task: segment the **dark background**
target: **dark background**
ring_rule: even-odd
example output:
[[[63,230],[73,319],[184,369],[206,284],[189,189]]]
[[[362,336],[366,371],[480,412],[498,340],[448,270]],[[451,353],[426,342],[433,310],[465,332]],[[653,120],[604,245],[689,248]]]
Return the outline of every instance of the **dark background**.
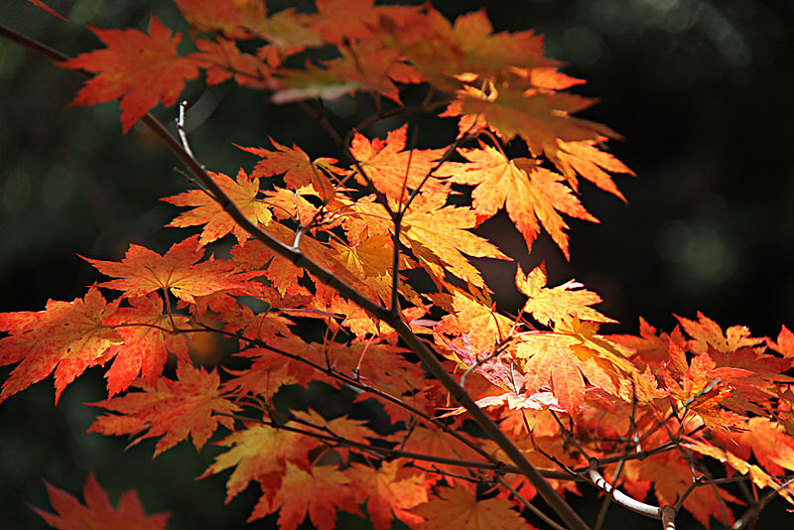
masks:
[[[528,268],[546,260],[552,285],[576,278],[606,299],[599,309],[622,322],[613,332],[636,332],[639,315],[666,331],[675,326],[674,314],[693,318],[698,309],[724,326],[745,324],[757,335],[776,336],[782,323],[794,327],[794,97],[794,13],[790,2],[675,0],[585,0],[566,2],[529,1],[433,2],[450,17],[485,5],[497,30],[535,29],[546,35],[547,54],[570,63],[565,72],[589,80],[576,92],[602,100],[582,116],[609,125],[628,139],[610,144],[614,153],[637,173],[638,177],[616,177],[629,205],[584,183],[581,188],[584,205],[602,221],[597,225],[571,220],[571,263],[543,235],[529,257],[518,236],[497,219],[480,228]],[[181,191],[186,186],[172,171],[176,161],[140,126],[122,137],[116,102],[91,108],[66,109],[82,79],[9,42],[0,44],[0,311],[42,310],[48,298],[71,301],[99,276],[78,255],[118,260],[132,241],[162,252],[186,232],[162,228],[177,211],[156,199]],[[228,506],[222,505],[225,475],[194,481],[218,451],[209,446],[199,456],[187,442],[151,461],[153,441],[123,451],[126,441],[84,433],[97,411],[81,404],[103,398],[101,372],[93,371],[65,391],[56,410],[51,378],[0,404],[0,519],[2,528],[38,528],[44,525],[26,503],[50,509],[42,479],[78,495],[90,469],[115,500],[123,489],[137,488],[148,512],[173,511],[170,528],[230,528],[242,526],[258,496],[252,487]],[[254,159],[230,145],[266,145],[267,134],[283,144],[299,143],[312,155],[337,155],[319,127],[293,108],[271,107],[262,94],[225,84],[206,91],[196,82],[185,93],[193,105],[188,123],[193,149],[210,169],[234,173],[240,165],[250,170]],[[72,21],[61,22],[20,0],[12,0],[0,12],[1,23],[72,55],[99,47],[99,42],[83,25],[145,29],[151,10],[172,29],[185,31],[184,23],[168,2],[50,1]],[[506,310],[521,302],[510,290],[515,264],[487,264],[486,275]],[[658,524],[613,507],[607,527],[657,528]],[[339,124],[353,123],[365,106],[361,99],[333,104]],[[430,126],[422,128],[421,144],[436,147],[449,140]],[[761,523],[771,525],[785,507],[774,506]],[[154,111],[165,120],[173,119],[174,108]],[[597,507],[582,505],[583,514],[591,520]],[[698,527],[682,516],[678,528]]]

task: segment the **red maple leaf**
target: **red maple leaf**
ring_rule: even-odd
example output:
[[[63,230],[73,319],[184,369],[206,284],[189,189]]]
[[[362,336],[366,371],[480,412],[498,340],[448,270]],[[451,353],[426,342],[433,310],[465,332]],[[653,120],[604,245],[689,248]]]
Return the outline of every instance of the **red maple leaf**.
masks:
[[[390,462],[386,462],[378,469],[355,463],[349,474],[362,499],[367,498],[367,510],[376,530],[384,530],[389,528],[394,517],[409,525],[415,525],[423,519],[409,510],[428,500],[428,493],[423,484],[425,480],[424,474],[402,466],[400,459]]]
[[[71,302],[49,300],[44,312],[21,312],[0,314],[0,330],[9,332],[10,336],[0,339],[0,365],[19,363],[12,371],[10,377],[4,382],[0,402],[12,395],[43,379],[55,370],[55,401],[57,402],[64,388],[89,367],[104,364],[110,357],[111,348],[122,343],[122,337],[113,329],[103,324],[103,320],[112,315],[118,305],[118,301],[108,304],[98,290],[93,286],[83,299],[78,298]]]
[[[349,486],[351,481],[343,472],[332,466],[312,466],[308,471],[288,461],[278,490],[270,501],[267,511],[272,512],[280,508],[278,523],[281,530],[295,530],[303,521],[308,513],[313,526],[319,530],[331,530],[336,527],[337,511],[342,510],[352,513],[361,513]]]
[[[65,67],[97,73],[95,77],[86,82],[70,105],[74,106],[91,105],[121,98],[120,106],[122,110],[121,120],[124,133],[160,101],[167,107],[176,102],[183,88],[185,80],[197,77],[198,70],[194,61],[179,56],[176,48],[182,38],[180,34],[173,34],[152,15],[149,27],[149,35],[135,29],[126,30],[90,28],[108,48],[82,54],[60,64]]]
[[[165,255],[161,256],[155,252],[137,245],[131,245],[122,263],[84,258],[105,275],[118,278],[101,284],[100,286],[124,291],[126,297],[144,296],[159,289],[169,290],[178,298],[189,303],[196,303],[195,296],[206,296],[219,291],[248,288],[243,279],[233,274],[235,268],[230,262],[211,259],[201,263],[196,263],[204,256],[204,249],[199,240],[199,236],[193,236],[183,241],[173,245]]]
[[[201,449],[220,424],[232,430],[233,418],[217,414],[229,414],[240,409],[236,405],[221,396],[219,391],[220,379],[217,372],[207,372],[201,368],[196,368],[187,362],[181,362],[177,368],[177,381],[161,377],[155,385],[141,384],[143,391],[129,393],[123,396],[95,402],[89,404],[119,413],[99,416],[87,431],[108,435],[139,434],[132,444],[151,437],[162,436],[155,448],[154,457],[190,436],[197,449]]]
[[[145,512],[136,492],[133,489],[122,494],[117,509],[113,509],[105,492],[91,473],[88,477],[83,490],[84,504],[68,493],[45,482],[52,505],[58,514],[50,513],[35,507],[31,508],[52,527],[61,530],[80,530],[85,529],[108,530],[165,530],[170,513],[162,513],[146,516]]]

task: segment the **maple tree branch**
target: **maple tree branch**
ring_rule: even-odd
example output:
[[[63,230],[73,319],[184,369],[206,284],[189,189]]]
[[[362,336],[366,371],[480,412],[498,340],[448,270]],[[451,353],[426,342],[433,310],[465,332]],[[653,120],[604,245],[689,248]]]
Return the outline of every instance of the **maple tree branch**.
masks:
[[[308,366],[320,372],[360,391],[372,394],[376,397],[390,402],[406,410],[416,417],[420,418],[428,424],[436,427],[453,437],[489,461],[491,466],[487,469],[500,470],[504,472],[521,474],[518,468],[504,463],[467,438],[437,419],[416,408],[397,397],[363,383],[359,378],[355,378],[326,366],[318,364],[302,356],[290,353],[268,344],[260,340],[213,327],[200,323],[198,328],[167,328],[149,323],[123,323],[105,326],[111,329],[122,327],[149,327],[170,334],[212,332],[252,343],[259,347]],[[571,474],[552,470],[542,470],[545,476],[561,480],[566,479],[571,480]]]
[[[662,525],[663,530],[675,530],[675,519],[677,512],[672,506],[666,505],[662,507],[661,515]]]
[[[187,105],[187,100],[181,100],[178,106],[179,112],[176,122],[177,131],[183,147],[190,156],[196,158],[192,151],[189,144],[185,127],[185,112]]]
[[[318,432],[276,422],[233,413],[215,412],[215,415],[227,417],[243,422],[254,423],[301,434],[338,445],[360,450],[382,459],[387,458],[402,458],[430,462],[438,464],[456,466],[472,469],[520,474],[520,470],[506,466],[504,468],[496,466],[489,462],[473,461],[420,453],[362,443],[346,438],[321,427],[313,425],[308,422],[294,418],[289,419],[318,430],[322,430],[326,432]],[[562,480],[571,479],[569,473],[553,470],[540,470],[549,478]]]
[[[596,487],[613,496],[614,502],[634,512],[656,519],[661,519],[662,515],[662,508],[644,503],[635,499],[615,488],[594,468],[589,468],[584,474],[588,481]]]
[[[305,269],[321,282],[356,304],[367,312],[391,326],[406,344],[419,358],[432,375],[438,379],[457,403],[464,407],[489,438],[512,460],[549,505],[572,530],[590,530],[574,509],[568,504],[493,420],[483,411],[449,373],[437,358],[435,353],[415,334],[399,315],[395,315],[388,309],[373,301],[302,253],[284,244],[248,219],[194,157],[190,155],[161,122],[148,112],[142,120],[163,142],[194,174],[216,198],[219,205],[241,228],[275,252],[297,266]],[[58,61],[66,61],[68,57],[47,47],[34,45],[34,40],[20,36],[11,40]],[[0,25],[0,35],[7,36],[10,32]],[[351,157],[350,148],[345,145],[345,152]],[[86,76],[91,77],[90,72],[81,72]],[[353,158],[358,169],[360,164]]]

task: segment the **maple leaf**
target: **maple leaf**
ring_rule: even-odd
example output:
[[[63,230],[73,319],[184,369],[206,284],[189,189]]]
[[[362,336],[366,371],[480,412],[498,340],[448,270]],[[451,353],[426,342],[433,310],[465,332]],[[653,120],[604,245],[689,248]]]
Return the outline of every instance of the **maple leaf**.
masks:
[[[323,416],[312,410],[306,412],[302,411],[294,411],[293,416],[300,421],[296,422],[296,426],[305,428],[308,424],[312,426],[323,434],[331,434],[346,440],[364,444],[370,443],[369,439],[374,439],[379,438],[377,434],[365,425],[366,421],[362,420],[358,420],[344,416],[337,417],[331,420],[326,420]],[[342,454],[347,454],[344,447],[335,449]]]
[[[619,135],[606,126],[585,120],[570,117],[569,114],[586,109],[593,104],[595,100],[564,92],[526,91],[521,87],[514,84],[506,87],[487,86],[485,91],[466,84],[457,94],[458,99],[445,111],[444,116],[462,115],[464,118],[478,115],[506,142],[520,135],[526,142],[533,156],[538,156],[543,153],[553,160],[560,149],[559,139],[564,142],[597,141],[603,137],[620,139]]]
[[[274,94],[273,101],[277,103],[285,103],[312,98],[332,99],[361,90],[378,93],[400,104],[399,89],[394,82],[409,84],[424,82],[424,77],[411,66],[403,61],[399,50],[384,46],[376,41],[359,41],[349,43],[339,49],[341,57],[322,62],[322,69],[309,63],[304,70],[284,70],[279,80],[279,88]]]
[[[91,105],[121,98],[120,106],[122,110],[121,121],[125,133],[159,101],[165,106],[174,105],[183,89],[185,79],[197,78],[198,70],[194,61],[179,56],[176,48],[182,38],[180,34],[172,35],[170,30],[162,24],[152,15],[149,26],[149,35],[134,29],[125,30],[90,28],[108,48],[83,54],[59,64],[72,69],[83,69],[97,74],[80,89],[71,106]]]
[[[524,158],[509,159],[501,152],[495,148],[481,144],[481,149],[460,149],[460,154],[470,162],[463,164],[451,164],[438,172],[442,175],[449,176],[452,182],[476,186],[471,195],[478,223],[495,215],[500,208],[505,207],[509,217],[524,237],[530,251],[542,225],[569,260],[568,237],[565,231],[568,227],[558,211],[579,219],[598,222],[581,204],[568,187],[561,183],[562,176],[539,166],[536,160]]]
[[[388,133],[385,140],[375,139],[371,141],[359,133],[354,134],[350,151],[359,164],[367,178],[374,187],[396,203],[400,203],[410,191],[418,189],[421,184],[423,191],[434,192],[446,192],[446,187],[439,179],[432,177],[426,180],[427,175],[433,167],[433,163],[443,155],[444,150],[438,149],[419,150],[415,149],[404,150],[407,142],[407,124]],[[356,177],[360,183],[365,184],[364,176],[359,173],[356,166]]]
[[[277,151],[272,151],[262,148],[236,146],[241,149],[263,158],[256,165],[251,175],[253,178],[270,177],[277,174],[284,174],[284,181],[288,189],[298,189],[310,184],[325,202],[333,196],[334,186],[325,172],[337,175],[344,173],[342,169],[335,166],[337,159],[324,157],[313,160],[299,147],[295,145],[291,148],[280,144],[271,138],[269,139]]]
[[[785,359],[790,359],[794,358],[794,334],[784,325],[783,325],[775,343],[770,339],[767,339],[768,346],[782,355]]]
[[[468,292],[452,286],[449,294],[435,294],[430,296],[434,303],[451,314],[444,316],[434,331],[438,333],[445,333],[457,336],[464,336],[469,347],[464,349],[469,350],[475,355],[492,352],[497,346],[509,337],[513,328],[513,321],[503,315],[496,312],[494,304],[487,292],[469,287]]]
[[[193,209],[182,213],[165,226],[182,227],[205,225],[198,242],[202,245],[206,245],[232,232],[241,243],[250,238],[250,234],[237,224],[215,199],[202,190],[190,190],[161,200],[177,206],[193,207]],[[222,173],[209,173],[212,178],[237,207],[250,221],[263,225],[269,224],[273,218],[268,204],[256,198],[259,191],[259,182],[251,178],[240,168],[235,180]]]
[[[123,339],[117,332],[102,323],[117,309],[118,301],[108,304],[96,287],[92,287],[83,299],[78,298],[71,302],[49,300],[43,312],[0,313],[0,330],[9,332],[10,336],[0,339],[0,366],[18,363],[3,385],[0,402],[14,394],[43,379],[55,370],[55,402],[57,403],[64,388],[89,367],[104,364],[110,357],[110,349],[122,343]]]
[[[243,430],[236,431],[216,444],[230,448],[216,457],[214,463],[198,478],[203,478],[220,472],[231,467],[236,467],[227,482],[227,502],[247,487],[251,481],[264,481],[273,475],[280,477],[285,473],[287,462],[291,462],[304,469],[309,469],[308,452],[320,442],[296,433],[275,428],[265,425],[254,425]]]
[[[727,431],[731,429],[740,428],[746,418],[721,406],[730,398],[735,391],[737,384],[741,384],[742,379],[753,375],[752,371],[739,368],[727,367],[717,367],[713,359],[708,354],[704,353],[693,357],[680,382],[666,370],[660,371],[666,386],[672,395],[685,405],[688,409],[697,414],[697,418],[720,435],[728,435]]]
[[[721,352],[732,352],[744,347],[753,347],[765,341],[763,337],[750,337],[750,330],[744,326],[732,326],[724,332],[717,323],[698,312],[698,320],[696,321],[676,316],[684,329],[694,340],[689,342],[689,348],[696,353],[705,353],[709,351],[709,346]]]
[[[321,530],[330,530],[336,527],[337,512],[342,510],[352,513],[361,513],[349,486],[351,481],[343,472],[331,466],[313,466],[307,471],[287,460],[285,473],[281,481],[280,487],[268,504],[267,512],[271,512],[280,509],[278,521],[279,527],[284,530],[295,530],[303,521],[308,513],[314,528]],[[255,509],[255,514],[263,508]]]
[[[427,490],[423,485],[425,481],[424,473],[418,472],[402,466],[402,460],[395,460],[391,462],[385,462],[377,469],[359,464],[354,464],[348,475],[352,481],[352,485],[362,497],[367,499],[366,505],[367,511],[376,530],[388,530],[394,517],[409,525],[414,525],[421,522],[422,518],[409,511],[418,505],[427,501],[428,497]]]
[[[628,376],[636,376],[636,370],[626,358],[630,352],[596,334],[598,323],[580,321],[575,317],[569,322],[556,325],[553,332],[531,332],[522,334],[517,344],[516,357],[523,360],[523,371],[525,383],[525,392],[530,395],[537,393],[550,381],[552,391],[562,407],[573,416],[580,410],[584,399],[585,389],[584,377],[594,386],[616,396],[621,390],[620,381]]]
[[[204,296],[225,290],[246,290],[247,286],[241,277],[233,274],[234,266],[228,262],[211,259],[201,263],[196,263],[204,256],[204,249],[199,240],[199,236],[193,236],[175,244],[162,256],[144,247],[132,244],[121,263],[84,258],[105,275],[118,278],[101,284],[100,286],[124,291],[126,297],[144,296],[159,289],[169,290],[179,299],[189,303],[196,303],[195,296]]]
[[[730,445],[734,453],[745,460],[749,459],[751,450],[758,462],[766,469],[768,473],[776,475],[785,473],[785,470],[794,470],[794,441],[791,437],[786,435],[786,431],[780,424],[761,417],[749,418],[745,430],[730,435],[735,441]]]
[[[529,312],[540,323],[548,326],[553,322],[569,321],[574,317],[583,320],[605,323],[615,323],[615,320],[603,315],[589,306],[600,303],[602,299],[596,293],[583,289],[578,289],[584,286],[572,280],[554,288],[546,288],[547,276],[543,266],[537,267],[525,275],[519,264],[516,274],[516,284],[519,290],[529,298],[523,308],[523,312]]]
[[[574,191],[578,191],[577,173],[594,184],[601,189],[618,197],[625,202],[626,200],[610,176],[606,171],[623,174],[634,175],[634,172],[612,155],[601,150],[596,147],[597,142],[607,141],[607,137],[602,137],[597,140],[568,142],[557,139],[558,149],[544,151],[548,157],[563,174]]]
[[[343,44],[345,40],[369,40],[372,35],[371,27],[376,26],[378,17],[387,12],[383,7],[374,5],[374,0],[317,0],[316,5],[318,13],[308,18],[311,28],[322,36],[325,41],[335,44]]]
[[[475,213],[469,208],[444,205],[445,198],[439,194],[423,194],[416,197],[407,213],[403,218],[401,240],[410,247],[420,264],[435,278],[442,279],[447,272],[479,288],[485,288],[485,283],[480,273],[463,254],[477,258],[510,259],[491,242],[469,231],[477,225]]]
[[[448,92],[454,91],[461,85],[455,79],[467,74],[472,78],[482,77],[488,79],[500,77],[509,66],[529,68],[554,65],[558,62],[543,57],[542,38],[531,31],[494,34],[492,26],[484,9],[459,16],[452,25],[440,12],[427,5],[426,12],[404,13],[399,16],[381,16],[381,26],[384,32],[380,36],[383,41],[400,50],[408,59],[435,87]]]
[[[111,397],[129,387],[140,374],[147,384],[154,385],[161,374],[169,351],[184,360],[188,357],[188,340],[185,335],[168,333],[174,323],[179,327],[188,323],[188,318],[183,315],[171,315],[163,314],[163,302],[161,297],[152,293],[146,297],[132,298],[130,308],[122,307],[105,320],[106,325],[113,326],[124,342],[123,345],[114,346],[110,353],[115,353],[113,364],[105,374],[109,396]]]
[[[220,424],[232,430],[234,422],[232,418],[218,414],[228,414],[241,409],[223,397],[219,393],[220,378],[217,372],[207,372],[201,368],[196,368],[188,362],[181,362],[176,369],[177,381],[162,377],[158,379],[156,385],[141,384],[142,391],[129,393],[123,396],[95,402],[89,404],[119,413],[99,416],[87,431],[108,435],[139,434],[132,444],[151,437],[162,436],[155,446],[154,457],[190,436],[195,447],[200,450]]]
[[[52,527],[61,530],[80,530],[85,529],[108,530],[165,530],[170,513],[161,513],[147,516],[136,492],[132,490],[122,493],[117,510],[110,504],[107,494],[99,484],[92,473],[90,473],[83,488],[84,504],[68,493],[45,482],[50,501],[57,514],[50,513],[35,507],[31,508]]]
[[[477,460],[483,458],[469,446],[439,429],[433,429],[417,426],[404,441],[403,447],[405,451],[448,458],[454,458],[462,460]],[[439,469],[453,473],[461,473],[461,467],[444,464],[435,464]],[[451,475],[445,478],[449,483],[453,483],[455,477]]]
[[[415,528],[425,530],[445,530],[451,528],[463,530],[528,530],[532,528],[512,507],[511,502],[506,499],[495,498],[479,501],[474,494],[461,486],[453,488],[440,488],[435,498],[428,502],[417,507],[413,512],[427,519]]]
[[[575,338],[569,336],[547,333],[525,335],[518,345],[516,355],[520,359],[526,359],[523,370],[527,394],[533,394],[539,392],[544,386],[550,382],[552,391],[561,406],[573,416],[578,412],[584,400],[585,384],[580,361],[574,353],[571,348],[580,342]]]
[[[219,2],[209,2],[205,0],[175,0],[175,4],[194,30],[198,32],[221,32],[229,38],[250,38],[250,32],[245,30],[247,19],[253,19],[266,16],[264,5],[258,2],[239,1]]]
[[[195,43],[200,51],[189,54],[187,58],[192,60],[206,72],[206,84],[210,86],[221,83],[232,77],[238,85],[262,89],[271,88],[274,84],[272,77],[272,67],[257,56],[241,52],[234,41],[217,37],[217,42],[196,39]],[[232,1],[224,4],[231,5]]]

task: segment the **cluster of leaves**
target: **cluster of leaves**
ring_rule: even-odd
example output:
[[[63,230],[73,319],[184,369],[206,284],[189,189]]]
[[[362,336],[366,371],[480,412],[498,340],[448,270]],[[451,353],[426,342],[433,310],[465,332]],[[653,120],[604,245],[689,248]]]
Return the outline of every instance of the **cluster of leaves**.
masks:
[[[623,199],[610,174],[632,172],[604,149],[604,141],[619,136],[605,126],[570,116],[594,102],[566,91],[581,82],[557,71],[560,64],[543,55],[542,38],[532,32],[494,33],[483,10],[449,21],[431,6],[375,6],[372,0],[317,0],[316,12],[267,11],[261,2],[175,0],[192,30],[190,35],[175,34],[152,16],[148,31],[91,28],[106,47],[60,63],[65,67],[92,73],[72,104],[85,105],[119,99],[125,133],[157,103],[176,104],[185,82],[204,72],[207,85],[228,81],[267,92],[274,102],[300,104],[338,143],[337,157],[313,157],[297,146],[242,147],[258,159],[252,170],[231,176],[202,170],[183,141],[169,144],[195,174],[197,188],[164,200],[184,209],[169,226],[201,228],[163,255],[133,244],[122,261],[87,260],[109,279],[72,302],[49,301],[45,311],[0,314],[0,365],[16,365],[2,387],[1,401],[54,373],[56,403],[63,389],[90,366],[106,366],[108,399],[92,404],[107,411],[90,427],[90,432],[157,439],[154,456],[189,438],[199,451],[219,430],[221,452],[203,476],[229,471],[227,501],[255,482],[263,491],[250,519],[278,511],[281,527],[294,530],[307,516],[317,528],[333,528],[338,511],[366,512],[377,529],[388,528],[394,518],[424,528],[531,528],[522,515],[560,527],[531,502],[544,483],[559,492],[578,491],[583,482],[610,493],[606,499],[652,517],[663,518],[663,507],[688,510],[707,527],[712,517],[730,525],[736,507],[749,502],[745,523],[772,497],[758,497],[762,488],[793,501],[789,487],[794,469],[794,380],[784,374],[794,365],[794,335],[784,326],[777,338],[752,337],[745,327],[723,329],[702,314],[663,334],[641,319],[639,336],[602,334],[598,327],[615,321],[592,308],[602,299],[575,281],[549,287],[545,267],[516,271],[515,286],[527,299],[517,316],[497,312],[491,292],[471,258],[512,259],[472,230],[503,208],[530,248],[543,228],[568,258],[567,216],[596,222],[578,199],[580,177]],[[349,417],[326,418],[312,410],[278,410],[272,399],[283,388],[315,381],[358,392],[357,400],[380,400],[392,425],[388,431]],[[380,138],[367,137],[366,129],[382,119],[431,112],[458,122],[458,137],[435,150],[411,147],[408,122]],[[323,112],[322,101],[356,92],[370,93],[379,106],[376,115],[342,137]],[[188,338],[205,332],[233,339],[243,369],[207,370],[191,361]],[[467,416],[485,411],[506,438],[467,427]],[[399,96],[406,85],[423,85],[428,95],[419,107],[404,107]],[[236,240],[228,255],[205,257],[213,242],[232,237]],[[730,484],[748,481],[746,501],[733,495]],[[528,477],[522,459],[539,468],[547,482]],[[91,479],[85,497],[106,506]],[[508,157],[503,146],[526,146],[524,157]],[[174,379],[163,374],[169,358],[177,359]],[[194,51],[180,55],[176,46],[188,39]],[[644,504],[651,492],[660,506]]]

